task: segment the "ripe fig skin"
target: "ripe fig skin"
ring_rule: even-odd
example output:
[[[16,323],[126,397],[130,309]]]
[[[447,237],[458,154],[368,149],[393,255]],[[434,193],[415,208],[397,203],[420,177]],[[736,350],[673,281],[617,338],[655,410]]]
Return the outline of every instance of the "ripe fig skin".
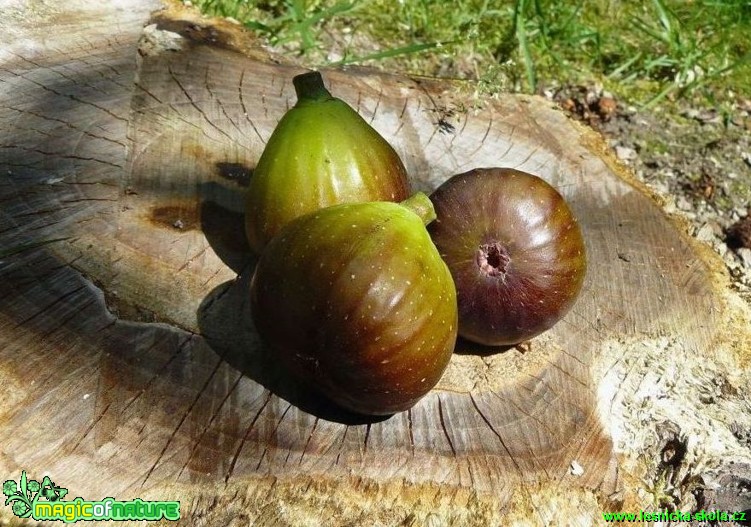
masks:
[[[409,197],[409,185],[406,170],[399,156],[389,143],[352,108],[342,100],[332,96],[325,88],[320,73],[310,72],[293,78],[298,100],[294,107],[287,111],[272,133],[261,155],[250,181],[246,201],[246,233],[251,248],[259,255],[263,248],[281,228],[295,218],[328,206],[344,203],[378,201],[403,201]]]
[[[403,203],[373,202],[333,206],[301,217],[288,224],[269,244],[263,252],[251,281],[250,294],[253,319],[260,336],[296,376],[316,388],[341,407],[360,414],[389,415],[410,408],[437,384],[453,353],[458,329],[456,292],[450,273],[427,233],[424,222],[435,217],[429,199],[421,193]],[[418,216],[428,208],[429,218]]]
[[[468,340],[488,346],[514,345],[538,335],[554,326],[575,304],[585,279],[587,265],[585,244],[580,227],[563,197],[550,185],[539,177],[517,170],[505,168],[481,168],[451,177],[431,195],[438,219],[427,227],[434,242],[450,270],[456,284],[459,314],[459,335]]]

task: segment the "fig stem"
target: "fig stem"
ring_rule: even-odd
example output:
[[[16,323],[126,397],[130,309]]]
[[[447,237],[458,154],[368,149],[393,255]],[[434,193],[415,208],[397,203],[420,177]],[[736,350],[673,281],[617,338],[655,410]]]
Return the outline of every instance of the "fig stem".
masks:
[[[326,89],[320,72],[316,71],[311,71],[306,73],[298,75],[293,78],[293,82],[298,100],[298,102],[303,101],[315,101],[333,98],[330,92]]]
[[[433,204],[427,195],[421,192],[417,192],[402,202],[400,204],[419,216],[425,226],[426,226],[437,218]]]

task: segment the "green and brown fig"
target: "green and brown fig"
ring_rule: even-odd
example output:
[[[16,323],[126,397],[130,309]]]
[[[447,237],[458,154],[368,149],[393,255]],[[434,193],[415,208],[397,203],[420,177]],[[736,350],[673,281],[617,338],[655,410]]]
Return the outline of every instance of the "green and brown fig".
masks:
[[[377,202],[338,205],[310,213],[291,222],[268,244],[257,265],[250,288],[253,319],[260,336],[296,376],[306,381],[342,407],[361,414],[386,415],[408,409],[437,384],[452,355],[457,333],[456,291],[449,271],[432,242],[424,226],[435,217],[429,198],[419,193],[401,203]]]
[[[572,308],[582,288],[586,271],[585,243],[578,223],[563,197],[550,185],[541,178],[521,171],[505,168],[474,169],[450,178],[431,195],[438,219],[428,227],[435,244],[450,269],[456,285],[459,310],[459,335],[471,341],[490,346],[511,345],[527,340],[551,328]]]
[[[274,130],[255,168],[248,190],[245,211],[246,234],[251,248],[260,254],[263,248],[281,228],[295,218],[328,206],[344,203],[380,201],[401,202],[409,196],[409,186],[406,170],[399,156],[387,141],[352,108],[341,99],[333,97],[325,87],[320,72],[310,72],[294,77],[293,82],[298,99],[294,107],[287,111]]]

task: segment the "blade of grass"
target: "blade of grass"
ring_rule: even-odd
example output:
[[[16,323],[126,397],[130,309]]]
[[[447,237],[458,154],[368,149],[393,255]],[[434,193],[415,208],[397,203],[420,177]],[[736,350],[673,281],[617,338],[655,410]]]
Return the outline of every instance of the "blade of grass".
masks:
[[[670,39],[663,33],[655,30],[649,23],[638,17],[632,20],[632,25],[647,35],[651,37],[656,40],[661,41],[667,44],[670,44]]]
[[[661,0],[653,0],[653,3],[657,11],[659,20],[666,33],[669,35],[674,33],[671,22],[670,17],[665,6]]]
[[[653,107],[660,101],[672,92],[678,89],[678,87],[674,82],[668,85],[656,95],[641,105],[641,109],[649,109]]]
[[[346,0],[340,1],[330,7],[308,14],[305,10],[304,2],[298,1],[293,2],[290,6],[293,24],[289,29],[289,35],[285,37],[277,39],[277,43],[281,44],[292,41],[299,37],[302,42],[302,51],[304,52],[316,46],[317,40],[313,30],[314,26],[324,20],[330,20],[343,13],[350,11],[355,7],[354,3]]]
[[[438,42],[422,44],[415,44],[392,49],[373,53],[362,56],[345,57],[338,61],[327,63],[326,66],[334,67],[373,60],[379,60],[407,54],[416,53],[441,46],[452,44],[453,42],[441,43]]]
[[[342,13],[350,11],[355,7],[355,3],[348,1],[340,1],[332,6],[314,13],[306,19],[310,24],[314,24],[324,19],[329,19]]]
[[[536,73],[531,51],[527,39],[524,14],[525,4],[525,0],[517,0],[515,6],[515,11],[514,15],[516,36],[522,56],[528,83],[529,91],[533,93],[536,89],[537,82]]]
[[[643,58],[643,54],[640,50],[632,57],[617,67],[617,68],[607,75],[608,78],[616,79],[621,77],[621,74],[627,70],[636,63]]]

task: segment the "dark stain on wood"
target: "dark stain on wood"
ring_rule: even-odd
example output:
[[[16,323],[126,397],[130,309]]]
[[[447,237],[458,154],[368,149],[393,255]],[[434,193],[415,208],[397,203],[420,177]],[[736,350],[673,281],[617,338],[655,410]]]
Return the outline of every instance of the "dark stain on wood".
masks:
[[[215,165],[218,175],[223,178],[234,182],[243,187],[247,187],[253,174],[253,169],[246,166],[241,163],[223,162],[217,162]]]
[[[153,208],[150,212],[149,219],[152,224],[159,227],[171,229],[178,231],[187,231],[199,228],[200,224],[200,213],[194,202],[181,204],[160,206]]]

